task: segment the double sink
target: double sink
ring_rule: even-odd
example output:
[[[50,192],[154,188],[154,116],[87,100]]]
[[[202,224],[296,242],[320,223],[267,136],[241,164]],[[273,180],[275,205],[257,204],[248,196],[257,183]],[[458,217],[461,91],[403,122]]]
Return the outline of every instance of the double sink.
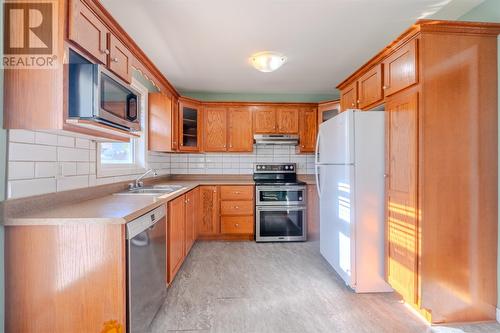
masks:
[[[184,189],[185,187],[181,185],[154,185],[152,186],[146,186],[135,188],[122,192],[115,193],[115,195],[150,195],[157,196],[161,195],[168,194]]]

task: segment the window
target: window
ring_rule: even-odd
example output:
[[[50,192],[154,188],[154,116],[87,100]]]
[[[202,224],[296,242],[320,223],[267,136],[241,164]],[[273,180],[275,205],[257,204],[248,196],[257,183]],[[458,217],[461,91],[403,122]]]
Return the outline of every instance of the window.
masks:
[[[141,124],[142,132],[141,137],[132,139],[128,142],[102,142],[98,144],[97,155],[97,177],[105,177],[127,175],[140,173],[145,171],[146,139],[145,133],[147,132],[146,123],[148,89],[137,81],[133,79],[131,85],[140,93]]]

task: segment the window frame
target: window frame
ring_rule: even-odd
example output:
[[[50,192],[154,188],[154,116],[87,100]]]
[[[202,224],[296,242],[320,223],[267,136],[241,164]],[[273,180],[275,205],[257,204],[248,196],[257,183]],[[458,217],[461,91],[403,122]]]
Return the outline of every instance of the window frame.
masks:
[[[101,143],[98,141],[96,152],[96,178],[104,178],[108,177],[133,175],[143,173],[147,170],[146,166],[147,144],[147,120],[148,98],[149,90],[135,78],[132,78],[131,86],[138,91],[139,95],[141,112],[141,134],[139,138],[131,138],[129,142],[133,145],[132,147],[134,163],[122,164],[103,164],[101,160]]]

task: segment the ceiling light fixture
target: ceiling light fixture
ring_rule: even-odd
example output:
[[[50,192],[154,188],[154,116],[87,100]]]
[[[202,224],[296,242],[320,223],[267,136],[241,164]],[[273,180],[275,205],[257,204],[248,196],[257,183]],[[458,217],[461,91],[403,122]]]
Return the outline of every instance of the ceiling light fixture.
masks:
[[[280,53],[276,52],[268,51],[259,52],[252,55],[250,59],[252,64],[254,68],[262,72],[272,72],[276,70],[280,67],[287,62],[287,57]]]

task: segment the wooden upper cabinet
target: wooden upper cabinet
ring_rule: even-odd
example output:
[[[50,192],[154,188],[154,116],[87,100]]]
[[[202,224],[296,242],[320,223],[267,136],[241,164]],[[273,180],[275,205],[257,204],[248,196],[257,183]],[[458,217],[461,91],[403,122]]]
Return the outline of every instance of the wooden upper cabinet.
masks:
[[[315,150],[317,131],[318,126],[317,121],[316,109],[308,109],[300,112],[300,120],[299,143],[299,152],[314,152]]]
[[[277,132],[285,134],[297,134],[299,129],[298,118],[298,110],[295,108],[277,108],[276,114],[277,128]]]
[[[167,244],[168,248],[167,253],[168,256],[167,263],[168,278],[167,276],[168,283],[171,283],[182,264],[185,256],[185,194],[168,203],[168,218],[167,222],[168,228],[167,237],[168,239]]]
[[[204,110],[204,124],[203,128],[204,132],[204,151],[211,152],[219,152],[227,150],[227,109],[224,107],[206,107]]]
[[[97,60],[103,64],[107,64],[107,58],[110,51],[108,47],[108,40],[109,30],[90,8],[81,0],[71,0],[69,7],[69,23],[68,38],[80,46]]]
[[[330,119],[340,113],[340,100],[337,100],[329,102],[321,103],[318,106],[317,114],[318,116],[318,126],[322,123]]]
[[[132,54],[124,44],[117,38],[112,34],[110,34],[109,44],[110,46],[109,69],[124,80],[129,83],[131,82],[131,72]]]
[[[253,139],[252,118],[252,114],[250,108],[230,108],[228,114],[228,143],[229,145],[227,150],[233,152],[249,152],[253,151]]]
[[[198,235],[205,236],[215,235],[219,233],[219,222],[218,199],[218,190],[217,186],[199,186],[199,200],[198,204],[197,233]]]
[[[199,104],[185,101],[179,101],[179,151],[199,151],[201,144],[201,117],[200,106]]]
[[[341,112],[342,112],[348,109],[352,109],[357,107],[357,81],[355,81],[341,91]]]
[[[370,106],[374,106],[375,103],[382,101],[383,97],[382,80],[383,80],[382,69],[382,65],[378,64],[361,76],[358,80],[358,108],[363,109]]]
[[[254,111],[253,120],[254,132],[262,134],[269,133],[274,133],[277,131],[276,116],[276,111],[274,108],[266,107],[259,107]]]
[[[384,60],[383,64],[384,68],[384,84],[385,96],[388,96],[414,84],[418,82],[417,67],[417,39],[413,39],[404,45]]]
[[[172,100],[170,97],[161,93],[150,93],[148,99],[148,107],[149,111],[148,118],[148,146],[150,151],[167,152],[175,151],[174,144],[177,140],[174,129],[176,125]]]

